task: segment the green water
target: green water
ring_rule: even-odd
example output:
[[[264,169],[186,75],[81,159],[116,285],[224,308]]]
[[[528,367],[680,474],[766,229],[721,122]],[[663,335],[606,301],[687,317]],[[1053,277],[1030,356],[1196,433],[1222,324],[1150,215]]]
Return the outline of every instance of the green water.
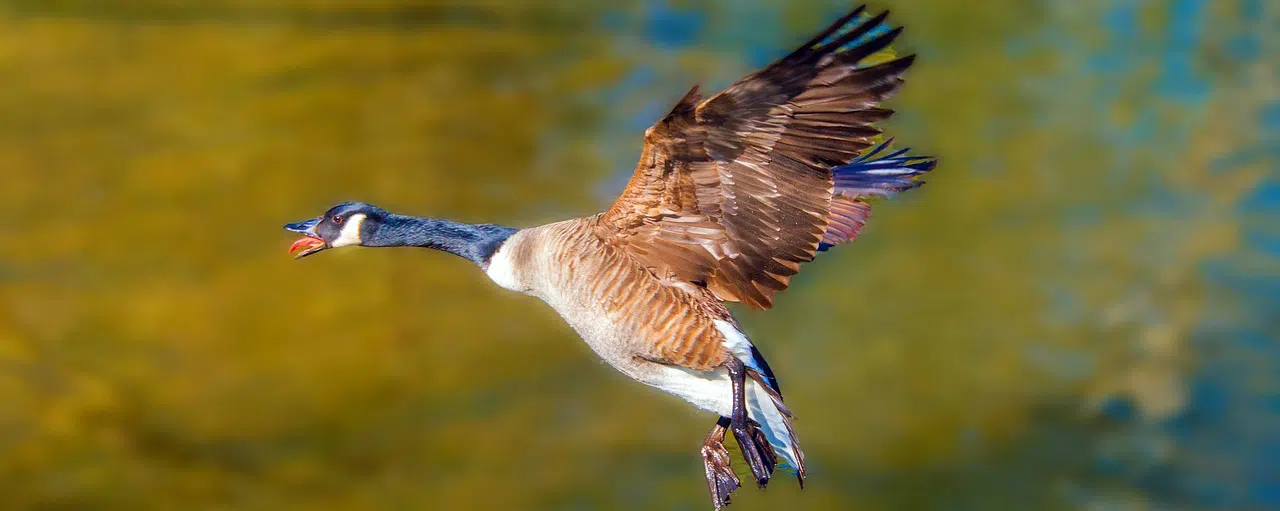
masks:
[[[0,508],[16,509],[705,509],[708,501],[696,448],[715,418],[619,375],[599,361],[545,305],[502,291],[459,258],[415,250],[346,250],[294,262],[284,252],[291,238],[278,227],[344,200],[362,200],[407,213],[525,226],[599,211],[620,188],[639,151],[642,131],[694,82],[721,87],[804,38],[849,6],[839,2],[481,2],[377,0],[0,1],[0,440]],[[809,264],[772,312],[739,314],[781,379],[810,463],[810,485],[802,492],[782,478],[768,492],[740,489],[732,509],[1260,509],[1280,505],[1274,479],[1277,442],[1278,214],[1275,5],[1256,1],[1065,2],[902,0],[888,5],[907,30],[898,51],[922,54],[894,108],[889,134],[942,162],[924,188],[878,206],[863,236]]]

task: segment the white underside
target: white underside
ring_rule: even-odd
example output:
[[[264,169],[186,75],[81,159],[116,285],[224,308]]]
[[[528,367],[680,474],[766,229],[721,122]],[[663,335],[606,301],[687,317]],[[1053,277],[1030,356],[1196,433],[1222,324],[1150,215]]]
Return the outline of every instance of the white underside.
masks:
[[[732,384],[726,368],[704,373],[674,366],[663,366],[657,378],[646,383],[682,398],[698,407],[725,417],[732,417]],[[786,424],[786,419],[773,403],[767,392],[754,379],[748,378],[745,399],[749,416],[759,423],[780,458],[793,468],[799,467]]]
[[[748,367],[758,370],[760,369],[755,362],[752,352],[753,346],[744,334],[732,324],[726,321],[720,320],[714,320],[713,322],[718,331],[724,336],[722,344],[727,350]]]

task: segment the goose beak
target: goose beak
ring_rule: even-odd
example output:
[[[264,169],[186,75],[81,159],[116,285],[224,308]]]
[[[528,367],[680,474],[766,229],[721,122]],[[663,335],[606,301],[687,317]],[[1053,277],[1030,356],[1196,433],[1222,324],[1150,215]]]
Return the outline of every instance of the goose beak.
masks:
[[[287,230],[302,234],[305,236],[297,240],[290,246],[289,253],[297,252],[294,256],[295,259],[299,259],[329,248],[326,242],[321,239],[315,231],[315,227],[319,223],[319,219],[311,219],[305,221],[287,224],[283,227]]]

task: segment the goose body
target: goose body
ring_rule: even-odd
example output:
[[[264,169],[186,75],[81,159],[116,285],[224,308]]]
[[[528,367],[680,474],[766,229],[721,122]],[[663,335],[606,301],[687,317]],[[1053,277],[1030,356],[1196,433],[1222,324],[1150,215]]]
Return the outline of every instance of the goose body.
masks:
[[[537,297],[555,309],[597,355],[630,378],[673,394],[719,417],[700,450],[714,507],[721,509],[739,484],[722,441],[732,432],[758,485],[764,488],[779,461],[792,468],[803,486],[805,461],[774,373],[727,309],[725,301],[767,309],[804,263],[858,235],[870,214],[869,198],[885,198],[920,185],[916,177],[934,168],[933,158],[889,151],[876,124],[893,114],[877,105],[899,89],[913,56],[863,61],[887,47],[901,31],[882,26],[886,14],[867,16],[859,7],[785,57],[705,100],[694,86],[666,116],[645,132],[645,148],[627,187],[609,209],[596,215],[522,229],[396,215],[364,203],[342,203],[317,218],[285,226],[306,236],[291,247],[300,257],[338,246],[418,246],[451,252],[475,263],[500,287]]]
[[[660,280],[623,251],[611,246],[596,234],[599,216],[554,223],[517,232],[494,253],[485,271],[500,286],[539,298],[552,307],[602,359],[631,378],[683,398],[697,407],[727,417],[732,413],[730,378],[723,364],[735,355],[751,368],[766,367],[722,301],[704,288]],[[773,407],[769,389],[752,380],[747,398],[750,417],[761,424],[772,445],[793,468],[802,466],[801,453],[788,432],[787,418]],[[761,372],[766,382],[773,378],[771,373]]]
[[[714,320],[731,320],[724,304],[694,287],[665,284],[650,274],[626,254],[602,241],[592,230],[592,217],[561,222],[520,231],[511,237],[494,255],[486,271],[493,280],[505,288],[530,294],[548,303],[575,329],[598,355],[628,375],[649,383],[642,371],[635,368],[635,359],[658,361],[698,370],[707,370],[720,366],[728,355]]]

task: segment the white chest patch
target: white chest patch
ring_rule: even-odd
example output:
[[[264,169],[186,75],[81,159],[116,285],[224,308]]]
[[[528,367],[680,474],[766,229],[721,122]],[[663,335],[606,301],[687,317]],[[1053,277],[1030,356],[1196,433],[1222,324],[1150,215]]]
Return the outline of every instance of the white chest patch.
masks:
[[[490,259],[486,274],[496,283],[500,286],[506,289],[519,291],[520,289],[518,281],[515,274],[515,269],[510,254],[509,243],[504,243],[493,255]]]
[[[361,244],[360,231],[362,224],[367,215],[360,213],[353,215],[344,223],[337,239],[330,245],[335,248],[340,247]]]

